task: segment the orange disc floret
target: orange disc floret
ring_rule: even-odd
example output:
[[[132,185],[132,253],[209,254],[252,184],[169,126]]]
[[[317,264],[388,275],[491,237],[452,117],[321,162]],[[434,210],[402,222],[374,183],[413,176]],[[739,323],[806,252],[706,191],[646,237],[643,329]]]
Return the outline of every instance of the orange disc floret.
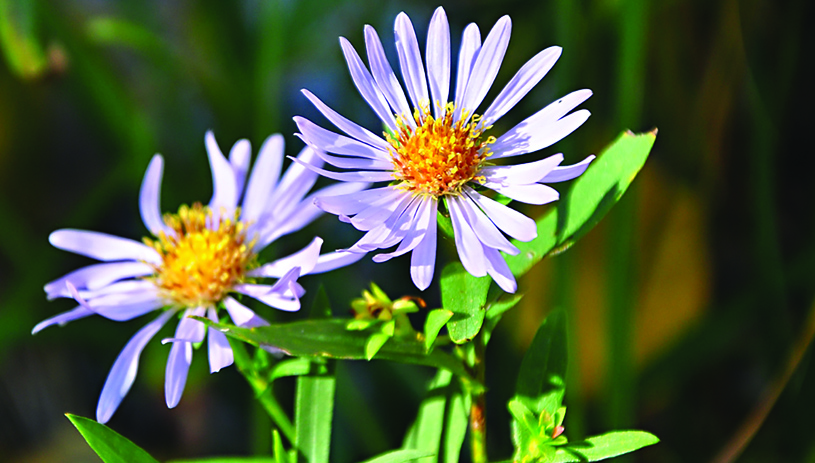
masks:
[[[494,142],[494,137],[483,138],[483,132],[490,127],[480,127],[478,123],[480,119],[476,114],[467,122],[466,114],[454,121],[454,107],[452,103],[447,103],[445,115],[439,118],[434,118],[426,107],[423,111],[416,110],[413,116],[416,123],[415,128],[399,120],[399,134],[385,134],[391,146],[391,153],[394,166],[394,177],[401,182],[401,186],[416,193],[439,197],[445,195],[458,195],[466,183],[475,179],[486,158],[491,154],[487,146]]]
[[[169,236],[162,232],[156,240],[144,239],[145,243],[161,253],[163,264],[154,266],[156,272],[153,278],[162,295],[184,307],[211,306],[222,300],[235,285],[246,281],[246,272],[256,266],[256,256],[252,250],[252,243],[247,241],[244,224],[238,220],[238,213],[229,218],[215,216],[209,207],[195,204],[191,207],[181,206],[177,214],[165,214],[164,221],[174,232],[174,236]]]

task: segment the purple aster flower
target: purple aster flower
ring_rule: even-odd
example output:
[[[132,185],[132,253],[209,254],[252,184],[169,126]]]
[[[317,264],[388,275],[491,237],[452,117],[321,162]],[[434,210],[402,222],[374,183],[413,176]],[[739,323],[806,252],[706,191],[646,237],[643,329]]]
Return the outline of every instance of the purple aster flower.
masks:
[[[72,297],[80,303],[76,308],[43,321],[33,329],[32,334],[52,325],[65,323],[96,314],[115,321],[126,321],[157,310],[160,314],[133,336],[116,359],[103,388],[97,408],[97,421],[104,423],[109,420],[135,379],[139,357],[147,342],[174,316],[181,317],[173,338],[162,341],[172,343],[166,369],[165,392],[168,408],[176,407],[182,395],[193,353],[193,343],[202,342],[207,335],[210,371],[214,373],[233,363],[233,354],[225,335],[187,316],[195,315],[219,322],[219,308],[223,306],[234,324],[250,328],[268,323],[229,294],[240,293],[283,311],[297,311],[300,307],[299,299],[305,291],[296,281],[301,275],[325,272],[357,261],[362,255],[345,252],[319,253],[323,241],[317,237],[305,248],[291,255],[263,265],[258,262],[257,253],[280,236],[299,230],[322,213],[313,203],[317,195],[347,194],[361,189],[362,184],[340,184],[327,187],[304,198],[319,176],[303,165],[319,167],[323,163],[309,147],[300,152],[294,165],[280,178],[284,147],[283,137],[273,134],[264,143],[248,180],[251,147],[247,140],[240,140],[233,146],[228,159],[221,152],[212,133],[208,131],[205,140],[213,177],[214,193],[208,205],[182,206],[176,214],[161,215],[159,204],[163,159],[155,154],[148,167],[140,190],[140,212],[145,225],[153,236],[140,242],[91,231],[64,229],[53,232],[48,239],[53,246],[105,262],[81,268],[45,285],[48,298]],[[265,283],[265,279],[278,279],[274,284]]]
[[[373,27],[365,25],[365,40],[369,69],[345,37],[339,40],[356,88],[388,129],[381,137],[338,114],[307,90],[302,92],[332,124],[348,136],[323,129],[305,118],[295,117],[302,138],[325,162],[347,171],[335,172],[313,167],[309,168],[331,179],[353,182],[391,182],[386,186],[329,198],[317,198],[317,206],[367,233],[348,250],[361,253],[398,246],[394,251],[372,257],[378,263],[411,251],[411,276],[418,289],[427,289],[434,273],[437,234],[436,215],[442,199],[451,218],[458,255],[465,269],[474,276],[490,275],[503,290],[514,293],[517,284],[499,251],[512,255],[519,253],[504,234],[524,242],[536,238],[535,221],[481,193],[486,188],[527,204],[546,204],[559,198],[558,192],[544,183],[564,181],[581,175],[595,156],[571,166],[560,166],[564,156],[557,154],[537,161],[511,166],[497,165],[497,160],[534,152],[554,144],[580,126],[589,116],[588,110],[571,111],[592,95],[590,90],[578,90],[550,104],[497,138],[488,134],[494,123],[515,105],[546,75],[561,54],[560,47],[548,47],[526,63],[483,112],[476,113],[497,75],[509,41],[511,21],[506,15],[498,21],[482,43],[478,27],[474,23],[465,28],[459,53],[454,96],[450,93],[451,70],[450,33],[444,10],[440,6],[431,20],[428,32],[425,68],[414,29],[407,15],[400,12],[395,21],[396,48],[407,97],[385,55],[380,39]]]

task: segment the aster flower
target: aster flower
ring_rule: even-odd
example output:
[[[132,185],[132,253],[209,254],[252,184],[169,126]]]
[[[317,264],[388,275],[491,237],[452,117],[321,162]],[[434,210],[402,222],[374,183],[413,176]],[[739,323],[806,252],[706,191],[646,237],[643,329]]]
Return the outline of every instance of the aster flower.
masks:
[[[237,293],[256,299],[276,309],[293,312],[300,308],[299,299],[305,291],[296,281],[300,275],[325,272],[357,261],[361,254],[337,252],[320,255],[321,239],[316,237],[306,248],[288,256],[260,266],[257,254],[278,237],[299,230],[322,213],[313,203],[316,195],[346,193],[359,190],[362,185],[344,184],[332,185],[304,198],[319,176],[302,165],[321,166],[322,162],[309,147],[301,151],[294,163],[280,179],[284,145],[281,135],[272,135],[264,142],[248,181],[251,147],[247,140],[237,141],[227,159],[221,152],[212,133],[207,132],[205,142],[213,177],[214,193],[208,205],[182,206],[177,213],[161,215],[159,205],[163,158],[155,154],[148,167],[140,190],[140,209],[143,222],[152,235],[141,242],[91,231],[64,229],[53,232],[48,239],[54,247],[104,261],[81,268],[45,285],[48,298],[72,297],[80,303],[76,308],[43,321],[33,329],[32,334],[52,325],[65,323],[96,314],[115,321],[129,320],[155,311],[159,314],[132,337],[118,356],[104,385],[97,408],[97,420],[103,423],[109,420],[135,379],[140,355],[148,341],[173,317],[180,317],[174,337],[163,341],[172,343],[166,368],[165,394],[168,407],[175,408],[182,395],[193,353],[193,343],[202,342],[207,334],[210,371],[214,373],[233,363],[233,354],[225,335],[188,316],[195,315],[219,322],[219,307],[223,306],[234,325],[249,327],[268,324],[230,294]],[[273,284],[265,283],[265,279],[278,279]]]
[[[474,276],[490,275],[503,290],[514,293],[517,284],[499,251],[512,255],[520,252],[503,234],[525,242],[537,237],[535,221],[481,193],[486,188],[523,203],[546,204],[559,198],[558,192],[544,183],[564,181],[580,176],[595,156],[571,166],[560,166],[564,156],[558,154],[536,161],[510,166],[496,165],[500,159],[531,153],[550,146],[578,128],[589,116],[588,110],[571,111],[592,95],[590,90],[579,90],[555,101],[497,138],[488,134],[494,123],[516,105],[548,72],[562,53],[559,47],[547,48],[525,63],[484,112],[477,113],[498,72],[510,39],[511,20],[502,16],[482,43],[478,27],[471,23],[464,31],[459,55],[454,96],[450,94],[451,67],[450,34],[444,9],[438,7],[429,24],[426,53],[427,74],[412,23],[404,12],[395,21],[396,48],[407,97],[397,79],[374,28],[366,24],[364,32],[369,71],[351,44],[343,37],[339,40],[355,86],[387,128],[383,136],[378,136],[332,110],[307,89],[302,92],[328,120],[346,135],[327,130],[302,117],[295,117],[301,137],[327,163],[346,171],[337,172],[311,167],[316,172],[333,179],[352,182],[391,182],[386,186],[329,198],[317,198],[317,206],[367,233],[348,250],[361,253],[398,246],[395,251],[374,256],[373,261],[382,262],[411,251],[411,276],[418,289],[426,289],[432,280],[435,265],[437,214],[442,199],[452,222],[457,251],[464,268]]]

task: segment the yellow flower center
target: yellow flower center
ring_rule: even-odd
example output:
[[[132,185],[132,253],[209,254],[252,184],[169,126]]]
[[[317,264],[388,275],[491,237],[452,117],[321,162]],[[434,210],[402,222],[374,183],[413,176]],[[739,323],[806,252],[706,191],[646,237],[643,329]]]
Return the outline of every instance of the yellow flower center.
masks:
[[[252,251],[252,242],[247,242],[244,224],[238,220],[238,211],[232,218],[221,217],[217,228],[211,226],[218,219],[209,208],[196,203],[192,207],[181,206],[177,214],[165,214],[164,221],[176,233],[173,237],[161,232],[155,241],[145,237],[144,242],[159,252],[163,259],[162,264],[154,266],[156,274],[153,278],[162,295],[183,307],[211,306],[222,300],[235,285],[245,282],[247,271],[257,266],[256,256]]]
[[[429,107],[420,112],[415,110],[413,117],[416,124],[415,128],[399,120],[399,133],[395,134],[386,133],[386,137],[391,146],[392,161],[394,165],[394,177],[401,182],[401,186],[416,193],[439,197],[443,195],[458,195],[465,184],[472,180],[479,180],[477,175],[485,160],[491,153],[487,146],[495,141],[494,137],[483,138],[483,132],[491,127],[478,127],[479,116],[475,115],[466,123],[461,122],[467,117],[463,114],[459,120],[453,120],[454,108],[453,103],[448,103],[443,117],[437,119],[430,115]]]

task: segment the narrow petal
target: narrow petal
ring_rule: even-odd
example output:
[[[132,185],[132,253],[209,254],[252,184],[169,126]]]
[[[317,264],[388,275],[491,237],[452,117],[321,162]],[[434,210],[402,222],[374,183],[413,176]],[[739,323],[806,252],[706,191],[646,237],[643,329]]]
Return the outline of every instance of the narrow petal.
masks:
[[[174,338],[194,340],[190,342],[180,341],[173,343],[168,359],[165,376],[165,397],[168,408],[174,408],[179,402],[182,396],[193,354],[192,343],[202,341],[205,334],[205,325],[199,321],[187,317],[191,315],[202,316],[206,313],[204,308],[199,307],[194,309],[187,309],[179,322]]]
[[[304,196],[313,186],[319,176],[313,169],[318,169],[324,164],[311,148],[306,147],[292,160],[297,161],[290,165],[272,194],[267,200],[270,204],[264,212],[269,215],[260,220],[266,220],[286,215],[291,208],[296,208]]]
[[[387,127],[388,126],[393,132],[398,130],[397,124],[392,112],[388,108],[387,102],[384,96],[380,91],[371,75],[353,47],[344,37],[340,37],[340,44],[351,74],[353,82],[362,96]]]
[[[267,322],[250,309],[230,296],[229,296],[224,299],[224,305],[233,323],[238,326],[245,327],[250,327],[265,326],[269,324]]]
[[[472,69],[472,67],[479,53],[481,46],[481,38],[479,29],[476,24],[472,23],[464,29],[461,45],[459,51],[455,98],[455,114],[454,119],[458,120],[460,117],[464,96]]]
[[[434,212],[431,216],[428,226],[427,232],[422,240],[414,249],[411,256],[411,263],[410,270],[412,279],[417,288],[423,291],[429,286],[433,278],[436,256],[437,228],[436,219],[437,213]],[[437,209],[437,200],[435,209]]]
[[[559,166],[554,169],[539,181],[543,183],[552,183],[570,180],[582,175],[588,167],[591,162],[595,159],[595,155],[590,155],[579,163],[568,166]]]
[[[537,227],[534,220],[475,191],[469,188],[465,188],[464,191],[485,213],[496,226],[509,236],[524,242],[534,239],[537,235]]]
[[[241,218],[245,223],[257,223],[261,216],[268,200],[275,188],[280,175],[284,153],[284,138],[277,133],[268,137],[262,145],[257,159],[251,173],[242,205]]]
[[[479,52],[472,69],[463,98],[462,110],[469,110],[468,119],[475,112],[485,97],[498,73],[509,42],[511,27],[511,22],[508,16],[501,17],[486,38]]]
[[[563,155],[559,153],[535,162],[509,166],[489,166],[482,168],[479,174],[483,176],[489,182],[508,185],[513,184],[529,184],[541,181],[547,175],[561,163],[563,159]]]
[[[394,30],[397,50],[403,79],[414,107],[418,109],[423,113],[425,109],[421,108],[421,103],[429,101],[426,77],[417,38],[411,22],[407,15],[402,11],[396,18]]]
[[[125,262],[101,263],[83,267],[48,283],[43,287],[50,300],[56,297],[71,297],[64,283],[70,281],[76,288],[92,290],[99,289],[110,284],[123,279],[154,274],[154,269],[150,265],[140,262]]]
[[[155,295],[155,285],[154,281],[139,279],[121,281],[93,290],[81,290],[76,292],[85,299],[94,299],[109,295],[127,293],[128,297],[132,294],[146,294]],[[69,285],[75,287],[72,282],[66,282],[64,293],[61,297],[73,297],[69,289]]]
[[[230,152],[229,161],[235,176],[236,189],[237,193],[236,197],[239,199],[244,188],[251,158],[251,145],[249,141],[245,139],[241,139],[234,144]]]
[[[486,275],[486,266],[481,244],[471,226],[467,221],[464,213],[459,205],[460,198],[456,197],[447,197],[446,201],[453,226],[456,249],[462,264],[467,271],[473,276],[480,277]]]
[[[512,199],[529,204],[541,205],[556,201],[559,197],[559,193],[554,189],[546,185],[536,183],[525,185],[508,185],[486,182],[484,186],[494,190]]]
[[[351,218],[351,224],[360,231],[368,231],[378,226],[397,214],[401,214],[408,205],[412,198],[411,192],[401,191],[395,189],[393,194],[374,203],[369,207],[358,213],[355,217]]]
[[[161,256],[153,249],[139,242],[98,232],[70,229],[63,229],[50,233],[49,242],[57,248],[103,261],[130,260],[143,261],[159,265],[162,261]]]
[[[402,120],[411,126],[416,126],[412,116],[412,112],[409,106],[405,95],[391,66],[387,59],[379,37],[374,28],[369,25],[365,25],[364,30],[367,54],[374,78],[386,98],[394,113],[398,114]]]
[[[374,262],[380,263],[402,255],[413,250],[424,238],[428,230],[431,215],[436,214],[437,208],[437,200],[427,197],[417,202],[415,215],[410,221],[409,229],[395,251],[388,253],[379,254],[373,257]]]
[[[320,255],[315,266],[309,274],[317,274],[326,272],[347,266],[357,262],[359,260],[366,254],[362,253],[357,253],[342,251],[336,251]]]
[[[234,355],[225,334],[209,326],[208,331],[208,354],[210,369],[210,373],[215,373],[232,364],[234,360]],[[208,318],[214,322],[219,323],[216,309],[210,308],[207,312]]]
[[[399,192],[390,186],[380,188],[370,189],[354,193],[332,196],[317,196],[314,201],[315,205],[322,210],[333,214],[354,215],[360,212],[382,198],[392,195],[397,196]]]
[[[572,113],[568,117],[563,117],[592,95],[591,90],[580,90],[567,95],[545,107],[502,135],[490,148],[494,153],[495,158],[511,156],[536,151],[552,144],[569,134],[586,120],[589,115],[588,111]],[[577,119],[572,118],[578,113]]]
[[[471,225],[480,242],[486,246],[504,251],[511,255],[517,255],[519,252],[518,248],[511,244],[491,221],[476,204],[468,199],[463,199],[459,202],[460,208],[465,215],[468,223]]]
[[[552,68],[560,56],[562,51],[561,47],[553,46],[540,52],[526,63],[515,75],[499,94],[485,112],[480,122],[481,126],[490,126],[518,103]]]
[[[323,150],[315,150],[315,153],[324,161],[329,164],[339,168],[348,169],[377,170],[381,170],[394,171],[394,165],[390,159],[335,156],[329,155]]]
[[[286,311],[297,311],[300,307],[298,296],[299,291],[296,290],[296,286],[293,285],[300,274],[300,267],[295,267],[278,280],[273,286],[253,284],[248,284],[236,285],[234,290],[238,292],[254,298],[272,307]]]
[[[44,329],[55,324],[62,326],[68,323],[68,322],[83,318],[95,314],[95,312],[80,305],[69,311],[61,313],[40,322],[33,328],[31,334],[35,334]],[[359,254],[360,258],[363,254]]]
[[[173,311],[165,311],[157,318],[138,331],[128,342],[117,358],[109,373],[100,397],[96,413],[97,421],[104,424],[109,420],[132,385],[137,373],[139,357],[147,343],[164,325],[174,313]]]
[[[368,159],[390,161],[391,155],[387,148],[376,148],[357,140],[337,134],[331,131],[327,130],[300,116],[295,116],[293,119],[302,135],[302,140],[317,150],[348,156],[355,156]]]
[[[485,245],[483,249],[486,259],[487,272],[501,289],[508,293],[514,293],[517,289],[517,283],[502,255],[496,250]]]
[[[302,274],[308,273],[312,271],[317,262],[323,242],[321,238],[315,237],[310,244],[295,253],[259,267],[247,273],[248,276],[253,277],[281,278],[294,267],[300,267]]]
[[[333,110],[326,105],[318,98],[306,89],[300,90],[328,120],[338,128],[351,137],[376,148],[388,150],[389,145],[385,140],[369,131],[369,130],[351,121]]]
[[[431,103],[436,119],[444,115],[449,93],[451,68],[450,33],[446,15],[442,7],[437,7],[429,25],[426,49],[427,70],[432,99]]]
[[[106,318],[116,321],[126,321],[140,316],[163,307],[166,305],[166,301],[155,295],[144,295],[137,293],[123,293],[119,294],[105,296],[89,301],[87,308]]]
[[[302,165],[308,169],[321,175],[338,181],[355,182],[372,182],[389,181],[393,180],[393,176],[392,172],[374,171],[336,172],[328,171],[305,163],[296,159],[292,159],[298,164]]]
[[[157,153],[152,159],[145,174],[140,190],[140,196],[139,203],[141,216],[146,227],[154,236],[158,236],[162,232],[169,236],[173,236],[174,232],[164,223],[160,209],[160,191],[163,172],[163,158]]]
[[[212,173],[213,183],[213,195],[209,205],[214,211],[219,212],[223,209],[229,215],[234,211],[238,201],[238,193],[236,181],[236,177],[231,165],[224,156],[219,148],[212,131],[208,131],[205,136],[205,143]]]

